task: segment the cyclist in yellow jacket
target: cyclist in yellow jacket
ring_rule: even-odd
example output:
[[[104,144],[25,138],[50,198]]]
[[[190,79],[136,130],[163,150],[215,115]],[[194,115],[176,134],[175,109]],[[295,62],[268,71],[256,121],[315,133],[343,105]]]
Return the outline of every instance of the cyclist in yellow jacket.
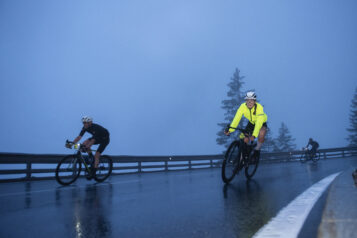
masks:
[[[267,116],[264,112],[262,105],[256,102],[256,96],[255,92],[247,92],[245,98],[246,102],[241,104],[236,113],[235,117],[230,125],[231,129],[224,131],[228,137],[230,133],[234,132],[238,125],[243,115],[249,120],[249,121],[246,127],[246,130],[250,131],[252,135],[250,138],[245,138],[243,134],[240,135],[241,140],[243,137],[246,144],[250,141],[254,141],[255,138],[258,138],[257,145],[254,149],[254,154],[259,154],[261,147],[264,142],[265,136],[267,129]]]

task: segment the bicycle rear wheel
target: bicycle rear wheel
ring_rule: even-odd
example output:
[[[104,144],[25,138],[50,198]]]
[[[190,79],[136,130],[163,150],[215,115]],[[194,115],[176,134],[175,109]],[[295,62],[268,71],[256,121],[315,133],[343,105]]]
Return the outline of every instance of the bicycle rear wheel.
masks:
[[[112,173],[113,163],[111,157],[107,156],[108,155],[104,155],[100,157],[99,162],[98,168],[94,179],[98,182],[102,182],[108,178],[111,174]]]
[[[239,142],[237,141],[233,141],[229,147],[225,155],[222,165],[222,171],[221,173],[222,179],[227,185],[233,179],[237,172],[238,168],[239,156],[240,158]]]
[[[77,155],[68,155],[63,158],[59,163],[56,168],[56,179],[60,184],[64,185],[68,185],[72,183],[77,179],[80,174],[81,170],[81,162]]]
[[[256,155],[249,156],[249,160],[248,165],[245,169],[245,175],[248,180],[252,178],[254,175],[257,169],[259,164],[260,156],[258,153],[255,158],[252,157]]]

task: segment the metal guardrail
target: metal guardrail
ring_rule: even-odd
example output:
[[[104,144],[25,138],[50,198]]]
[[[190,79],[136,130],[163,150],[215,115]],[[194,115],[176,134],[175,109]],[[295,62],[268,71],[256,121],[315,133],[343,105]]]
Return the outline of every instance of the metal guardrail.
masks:
[[[182,170],[191,169],[220,167],[224,156],[222,153],[217,155],[183,156],[111,156],[113,160],[113,174],[137,173],[163,171]],[[0,182],[23,181],[36,180],[53,179],[55,175],[55,169],[58,163],[65,155],[61,154],[32,154],[10,153],[0,153]],[[261,153],[261,162],[291,162],[299,160],[303,151],[292,151],[290,152],[268,153]],[[344,147],[338,148],[323,149],[319,150],[322,159],[351,157],[357,155],[357,147]]]

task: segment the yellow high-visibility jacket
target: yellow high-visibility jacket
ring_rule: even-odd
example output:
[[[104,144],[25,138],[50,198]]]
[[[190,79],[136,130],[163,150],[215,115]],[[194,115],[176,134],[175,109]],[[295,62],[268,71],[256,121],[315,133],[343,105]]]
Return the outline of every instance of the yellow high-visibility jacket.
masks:
[[[267,116],[264,112],[263,107],[261,104],[257,103],[250,110],[247,106],[246,103],[242,103],[238,109],[234,118],[230,126],[235,128],[238,126],[243,114],[249,121],[249,122],[255,125],[254,130],[252,135],[255,137],[258,137],[259,132],[264,122],[267,122]],[[236,130],[230,127],[229,132],[233,132]]]

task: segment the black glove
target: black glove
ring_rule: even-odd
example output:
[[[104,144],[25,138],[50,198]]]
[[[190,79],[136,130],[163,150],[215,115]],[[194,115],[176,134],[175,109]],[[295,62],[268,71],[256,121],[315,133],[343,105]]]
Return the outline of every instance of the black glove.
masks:
[[[70,149],[72,149],[73,144],[71,143],[66,143],[65,146],[66,147]]]

